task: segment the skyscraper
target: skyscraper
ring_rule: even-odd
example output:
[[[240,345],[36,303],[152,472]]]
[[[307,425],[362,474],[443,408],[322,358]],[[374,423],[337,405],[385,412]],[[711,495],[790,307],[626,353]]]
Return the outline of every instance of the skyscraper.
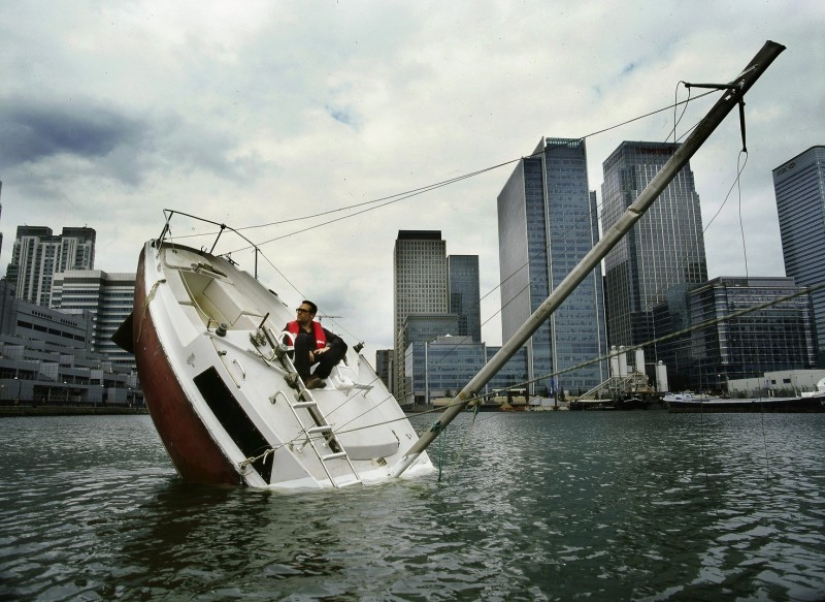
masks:
[[[445,314],[449,311],[448,280],[446,253],[446,242],[442,240],[440,231],[420,230],[400,230],[396,241],[394,251],[394,349],[393,368],[394,380],[393,393],[399,401],[405,400],[405,351],[408,343],[405,339],[404,329],[406,317],[411,314]]]
[[[470,336],[473,342],[481,342],[479,267],[478,255],[451,255],[447,257],[449,277],[449,311],[459,316],[458,336]]]
[[[786,275],[793,278],[798,286],[812,286],[825,283],[825,146],[814,146],[773,170],[773,175]],[[812,294],[819,349],[818,365],[825,368],[825,290],[820,289]]]
[[[708,279],[699,198],[695,190],[693,174],[688,163],[679,172],[647,212],[605,258],[605,295],[608,324],[608,338],[611,345],[637,345],[655,338],[653,323],[653,307],[665,301],[676,292],[682,295]],[[623,142],[603,163],[604,182],[602,186],[602,227],[606,231],[617,221],[680,146],[675,143],[641,142]]]
[[[595,194],[590,192],[588,184],[585,141],[578,139],[543,138],[532,156],[520,161],[498,197],[499,256],[500,260],[503,340],[508,340],[599,239]],[[552,393],[555,383],[574,394],[583,392],[607,379],[605,363],[594,364],[552,379],[548,375],[606,354],[605,327],[601,269],[596,268],[527,342],[528,377],[536,382],[532,390],[538,394]]]
[[[55,236],[50,228],[37,226],[18,226],[10,263],[7,268],[6,279],[16,288],[16,297],[48,308],[50,301],[53,274],[72,269],[83,270],[93,269],[95,248],[96,231],[91,228],[64,228],[61,235]]]

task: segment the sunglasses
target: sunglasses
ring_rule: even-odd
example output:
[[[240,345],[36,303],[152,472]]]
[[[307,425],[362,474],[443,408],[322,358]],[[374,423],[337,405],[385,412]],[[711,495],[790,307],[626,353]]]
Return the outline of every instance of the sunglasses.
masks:
[[[311,310],[309,310],[301,308],[296,308],[295,312],[296,311],[298,313],[312,313]]]

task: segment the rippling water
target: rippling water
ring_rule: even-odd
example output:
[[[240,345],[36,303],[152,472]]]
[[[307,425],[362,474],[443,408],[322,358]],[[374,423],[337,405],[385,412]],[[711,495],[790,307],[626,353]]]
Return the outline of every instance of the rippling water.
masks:
[[[672,600],[821,600],[825,595],[825,415],[672,415],[659,411],[619,413],[569,412],[518,414],[461,415],[430,451],[443,475],[358,489],[286,496],[246,490],[227,490],[186,485],[176,475],[147,416],[0,419],[0,599],[27,600]],[[419,415],[413,421],[422,428],[433,420]]]

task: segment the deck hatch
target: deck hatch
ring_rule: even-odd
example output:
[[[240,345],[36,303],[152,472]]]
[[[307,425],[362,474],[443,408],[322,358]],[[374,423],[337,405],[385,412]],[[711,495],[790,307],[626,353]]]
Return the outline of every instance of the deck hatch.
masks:
[[[232,439],[246,457],[259,456],[270,447],[269,443],[248,416],[222,380],[214,367],[210,367],[194,378],[195,384],[215,416]],[[251,464],[266,483],[270,482],[273,460],[273,454],[268,454],[263,458],[259,458]]]

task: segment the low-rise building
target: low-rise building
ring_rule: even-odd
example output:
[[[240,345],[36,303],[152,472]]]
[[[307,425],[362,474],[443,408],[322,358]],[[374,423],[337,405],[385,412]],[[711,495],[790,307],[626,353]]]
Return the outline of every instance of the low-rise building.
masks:
[[[0,405],[82,405],[143,406],[143,395],[134,370],[124,369],[104,355],[91,351],[92,317],[89,312],[70,315],[15,298],[12,288],[4,281],[0,281]]]

